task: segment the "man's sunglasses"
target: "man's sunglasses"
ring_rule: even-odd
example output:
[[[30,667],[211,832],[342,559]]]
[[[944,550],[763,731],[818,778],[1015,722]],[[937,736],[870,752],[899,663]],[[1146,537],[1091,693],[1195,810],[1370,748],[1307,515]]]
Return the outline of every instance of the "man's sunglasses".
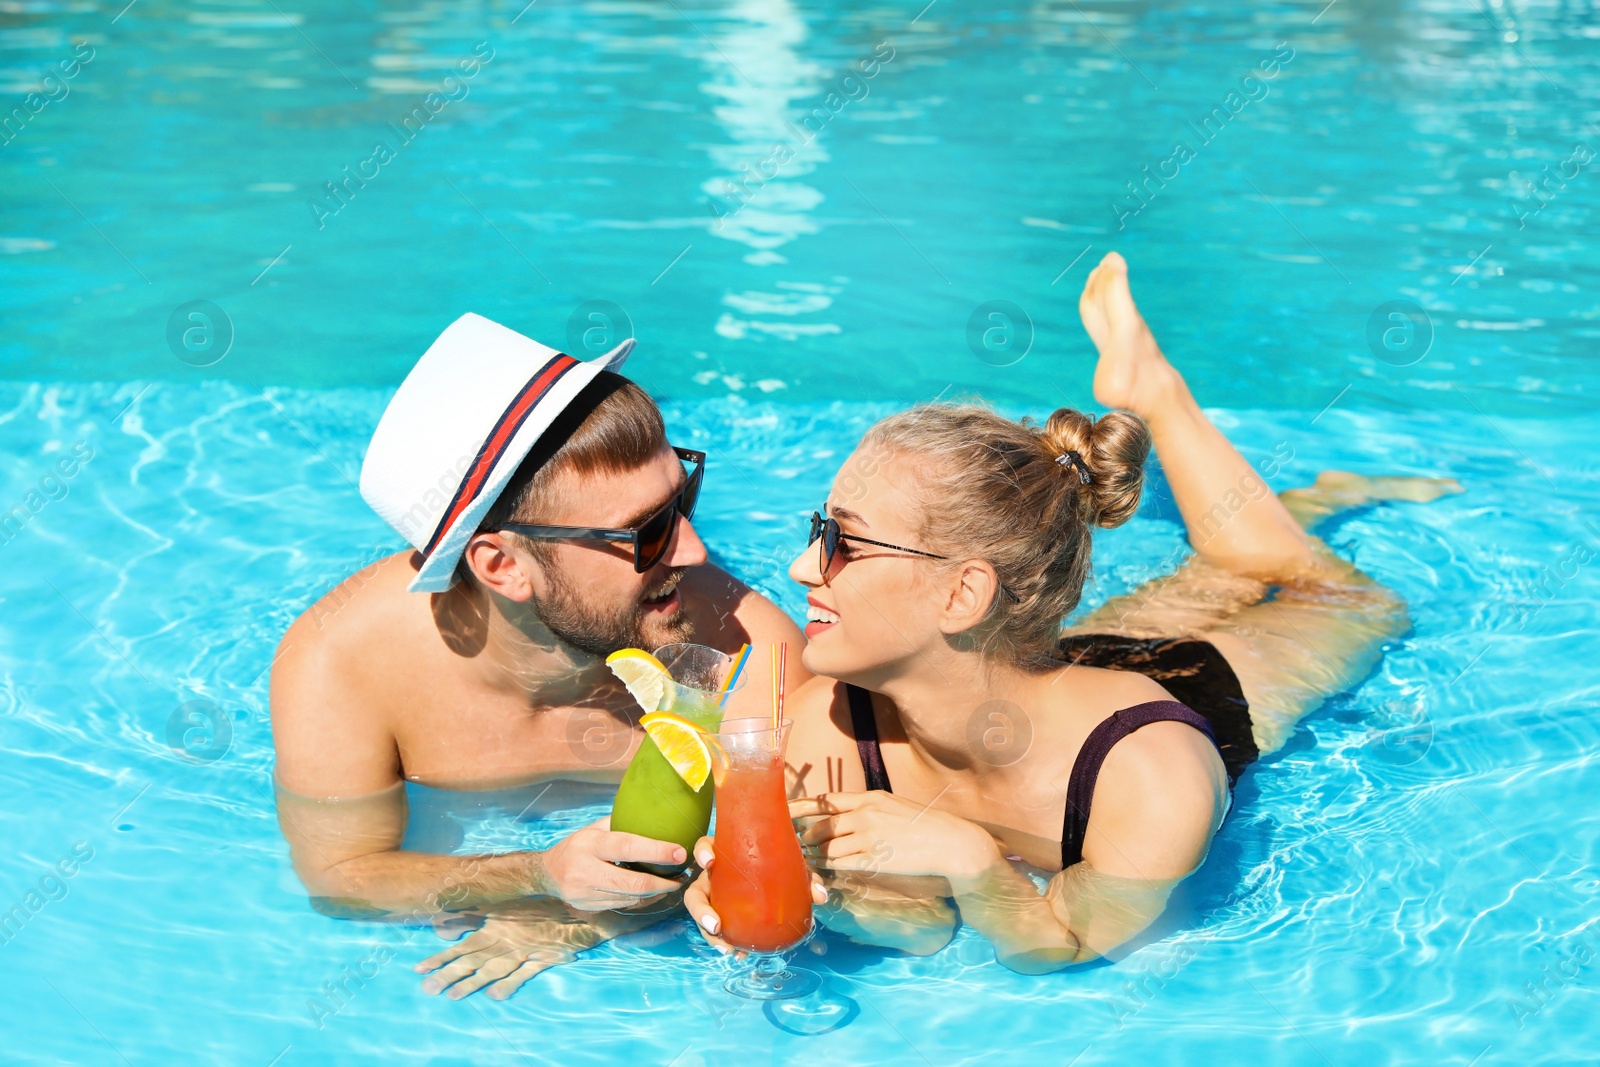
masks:
[[[534,540],[597,540],[632,543],[635,569],[637,573],[646,573],[665,556],[672,542],[680,514],[686,520],[691,519],[702,484],[706,452],[674,447],[673,451],[681,460],[692,465],[682,489],[658,511],[632,529],[516,524],[505,524],[498,529],[503,532],[513,532]]]
[[[814,511],[811,520],[811,529],[808,545],[820,541],[820,570],[826,585],[829,581],[830,573],[841,541],[869,545],[937,560],[946,560],[950,557],[843,533],[837,520]],[[1019,597],[1002,583],[999,588],[1012,602],[1020,602]]]

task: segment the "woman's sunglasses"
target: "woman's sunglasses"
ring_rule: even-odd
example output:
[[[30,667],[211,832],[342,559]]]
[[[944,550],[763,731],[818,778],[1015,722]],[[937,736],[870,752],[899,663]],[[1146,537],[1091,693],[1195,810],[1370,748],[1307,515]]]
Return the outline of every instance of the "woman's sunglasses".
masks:
[[[534,540],[597,540],[632,543],[636,573],[645,573],[661,561],[671,545],[680,514],[685,520],[691,519],[702,484],[706,452],[674,447],[673,451],[684,462],[692,465],[682,489],[659,510],[635,528],[624,529],[518,524],[504,524],[499,531],[516,533]]]
[[[814,511],[811,518],[811,530],[808,545],[821,541],[820,558],[821,572],[826,583],[841,541],[870,545],[943,561],[948,557],[843,533],[837,520]]]
[[[950,557],[843,533],[836,519],[813,511],[809,544],[821,542],[819,561],[824,584],[828,584],[831,570],[841,541],[869,545],[937,560],[946,560]],[[1002,584],[998,587],[1012,602],[1020,602],[1018,596]]]

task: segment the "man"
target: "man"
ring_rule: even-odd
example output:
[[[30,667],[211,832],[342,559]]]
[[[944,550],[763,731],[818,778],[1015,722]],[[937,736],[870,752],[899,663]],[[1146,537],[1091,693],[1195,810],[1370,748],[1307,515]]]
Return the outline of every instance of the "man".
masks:
[[[479,790],[557,779],[615,783],[638,745],[637,707],[603,664],[610,651],[690,640],[731,651],[743,642],[803,644],[799,630],[777,607],[709,563],[690,521],[705,456],[669,446],[659,411],[644,391],[617,373],[633,340],[586,364],[472,313],[452,324],[426,352],[387,406],[364,460],[360,490],[370,506],[413,545],[343,583],[289,627],[274,665],[271,699],[280,817],[296,869],[318,909],[337,914],[427,914],[547,897],[586,911],[622,908],[679,888],[675,882],[615,866],[619,862],[680,863],[686,858],[679,846],[607,830],[603,818],[542,852],[450,856],[401,849],[408,822],[403,781]]]

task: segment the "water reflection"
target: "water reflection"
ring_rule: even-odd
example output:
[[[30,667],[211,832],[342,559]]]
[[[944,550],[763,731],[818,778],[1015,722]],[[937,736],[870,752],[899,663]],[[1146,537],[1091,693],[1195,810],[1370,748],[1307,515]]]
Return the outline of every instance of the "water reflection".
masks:
[[[546,849],[575,830],[606,814],[617,787],[613,784],[554,781],[486,791],[466,791],[443,789],[407,782],[405,789],[410,815],[402,848],[427,852],[478,852]]]
[[[718,102],[712,111],[732,143],[708,146],[707,151],[719,173],[701,183],[716,217],[710,228],[712,235],[750,246],[746,261],[756,265],[786,262],[776,249],[819,228],[809,214],[823,201],[822,193],[799,179],[830,158],[817,137],[795,123],[801,104],[823,93],[822,67],[799,53],[809,34],[805,23],[788,0],[742,0],[728,7],[728,20],[704,25],[710,43],[702,56],[713,78],[700,88]]]

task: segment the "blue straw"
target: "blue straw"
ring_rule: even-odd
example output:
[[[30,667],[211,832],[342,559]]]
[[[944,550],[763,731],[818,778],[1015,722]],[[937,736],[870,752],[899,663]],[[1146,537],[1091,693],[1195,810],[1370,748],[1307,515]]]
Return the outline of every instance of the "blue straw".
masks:
[[[748,642],[741,650],[719,700],[718,707],[722,707],[736,684],[749,658],[752,647]]]

